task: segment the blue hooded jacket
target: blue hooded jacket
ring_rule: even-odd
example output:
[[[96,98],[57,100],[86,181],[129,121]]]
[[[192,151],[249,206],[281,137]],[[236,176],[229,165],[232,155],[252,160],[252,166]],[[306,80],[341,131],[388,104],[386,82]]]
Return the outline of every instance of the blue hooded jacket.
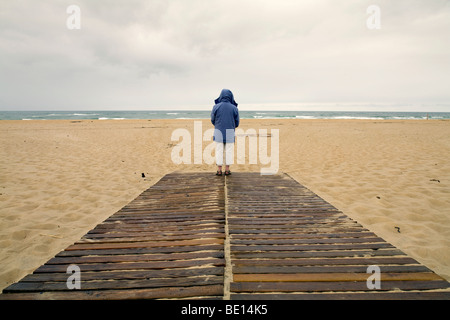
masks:
[[[214,141],[218,142],[229,143],[234,143],[235,139],[234,129],[239,126],[239,112],[237,107],[238,105],[235,101],[233,95],[231,91],[227,89],[223,89],[219,97],[215,101],[215,105],[211,113],[211,123],[215,126],[214,135]]]

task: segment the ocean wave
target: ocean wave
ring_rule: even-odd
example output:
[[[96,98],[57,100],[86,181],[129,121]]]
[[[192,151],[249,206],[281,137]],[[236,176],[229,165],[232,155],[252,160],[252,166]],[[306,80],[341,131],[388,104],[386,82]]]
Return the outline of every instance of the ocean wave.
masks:
[[[312,116],[295,116],[296,119],[318,119],[318,117]]]
[[[98,120],[126,120],[126,118],[113,118],[103,117],[99,117]]]
[[[396,116],[398,117],[390,117],[387,119],[398,120],[411,120],[426,119],[426,117],[408,117],[402,116],[404,117],[400,117]]]
[[[336,116],[334,117],[330,117],[330,119],[343,120],[384,120],[387,118],[379,117],[370,117],[352,116]]]
[[[272,116],[253,116],[253,119],[295,119],[295,116],[285,116],[276,115]],[[243,119],[245,118],[243,117],[242,117]]]

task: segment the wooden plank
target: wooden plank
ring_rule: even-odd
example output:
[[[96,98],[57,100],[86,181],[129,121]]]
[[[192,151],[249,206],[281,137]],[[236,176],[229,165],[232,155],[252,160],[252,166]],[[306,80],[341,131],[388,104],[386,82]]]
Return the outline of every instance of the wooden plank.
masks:
[[[210,259],[183,260],[148,262],[131,262],[123,263],[89,264],[82,264],[78,265],[82,272],[89,271],[102,271],[125,270],[150,269],[184,268],[202,266],[225,266],[225,259],[213,258]],[[69,265],[48,265],[46,264],[35,270],[35,273],[43,273],[66,272]]]
[[[209,229],[213,227],[219,227],[223,226],[223,223],[217,223],[215,224],[206,224],[202,226],[190,225],[182,225],[177,227],[172,224],[165,226],[158,227],[155,231],[171,231],[192,230]],[[134,226],[130,227],[126,226],[121,227],[117,226],[114,228],[99,228],[95,230],[95,233],[99,233],[122,232],[146,232],[154,230],[145,226]]]
[[[299,251],[304,250],[308,251],[313,250],[334,250],[371,249],[392,248],[396,248],[388,243],[364,243],[362,244],[356,243],[354,244],[326,244],[294,245],[231,245],[231,250],[234,251]]]
[[[231,292],[294,292],[347,291],[371,291],[367,286],[366,281],[342,281],[338,282],[231,282]],[[448,282],[440,280],[442,281],[385,281],[381,283],[381,288],[377,291],[400,290],[420,290],[443,289],[447,289],[449,286]]]
[[[409,257],[373,257],[369,258],[318,258],[310,259],[306,258],[286,259],[233,259],[233,265],[240,266],[247,265],[245,266],[280,265],[286,266],[289,265],[300,265],[298,266],[307,265],[373,265],[396,264],[418,264],[417,261]]]
[[[102,272],[83,272],[82,277],[82,281],[103,280],[134,280],[138,279],[161,278],[194,277],[192,276],[220,275],[224,275],[224,267],[210,266],[211,267],[180,268],[148,270],[126,270]],[[66,282],[69,276],[67,273],[38,273],[25,276],[20,282]]]
[[[259,274],[264,273],[348,273],[366,273],[368,266],[366,265],[348,265],[344,266],[339,266],[237,266],[233,267],[233,273],[239,274],[248,273],[250,274],[255,273]],[[431,272],[431,270],[422,265],[386,265],[380,267],[381,272],[403,273],[412,272]]]
[[[223,294],[223,285],[213,285],[209,286],[197,286],[169,288],[143,289],[113,290],[97,290],[87,291],[75,290],[68,292],[54,292],[26,293],[8,294],[0,295],[0,299],[7,300],[84,300],[112,300],[151,299],[183,298],[209,296],[218,296],[219,299]]]
[[[350,220],[344,219],[337,219],[330,217],[331,218],[317,219],[313,218],[309,219],[293,219],[290,221],[280,221],[277,219],[273,219],[270,221],[261,221],[258,219],[254,221],[250,221],[247,219],[241,222],[237,222],[237,224],[241,224],[253,229],[270,228],[281,226],[281,228],[303,227],[306,225],[312,225],[310,224],[318,225],[322,224],[337,225],[335,224],[344,225],[355,225],[355,222]]]
[[[173,221],[165,221],[157,222],[146,219],[144,220],[118,220],[115,222],[105,222],[100,225],[97,229],[126,228],[131,228],[142,227],[150,229],[154,228],[159,229],[159,227],[163,226],[167,227],[167,223],[173,223]],[[180,221],[176,223],[177,227],[184,226],[191,226],[193,225],[197,227],[207,225],[215,225],[219,224],[224,223],[224,219],[208,220],[196,220],[190,219],[194,221]]]
[[[184,260],[206,258],[224,258],[224,254],[223,251],[202,251],[200,252],[157,254],[120,255],[98,256],[67,257],[56,257],[49,260],[46,264],[50,265],[57,264],[76,264],[101,263],[126,262],[158,261]]]
[[[121,243],[89,243],[75,244],[65,249],[68,251],[73,250],[86,250],[109,249],[134,248],[162,247],[169,246],[171,247],[176,246],[187,246],[198,245],[221,244],[225,243],[223,239],[218,239],[213,238],[209,239],[202,239],[174,241],[161,241],[143,242]]]
[[[266,240],[256,239],[242,240],[233,238],[230,242],[234,245],[263,245],[272,244],[276,245],[291,244],[311,244],[348,243],[376,243],[385,242],[382,238],[376,237],[371,238],[327,238],[305,239],[270,239]]]
[[[96,227],[96,232],[106,232],[129,231],[127,232],[134,231],[138,232],[140,231],[163,230],[193,230],[205,228],[218,227],[225,223],[222,221],[214,221],[216,222],[202,223],[197,224],[193,223],[182,223],[175,225],[167,223],[153,226],[150,224],[143,223],[141,224],[127,224],[123,223],[119,224],[110,224]]]
[[[151,288],[174,287],[183,287],[207,285],[214,285],[223,284],[223,276],[218,276],[208,275],[206,276],[190,277],[163,279],[151,279],[102,281],[85,281],[81,280],[81,290],[104,290],[113,289],[117,290],[124,289],[138,289]],[[3,291],[6,293],[33,292],[50,291],[71,291],[64,282],[20,282],[10,286]]]
[[[325,282],[348,281],[365,281],[373,274],[361,273],[352,273],[349,272],[345,273],[312,273],[290,274],[255,274],[257,273],[249,274],[233,274],[233,281],[236,282],[308,282]],[[434,273],[430,272],[424,273],[390,273],[382,272],[379,280],[383,282],[388,281],[425,281],[442,280],[442,278]]]
[[[287,228],[281,229],[274,228],[266,229],[256,229],[242,228],[239,226],[234,225],[230,225],[229,233],[232,237],[236,234],[283,234],[300,234],[327,233],[347,233],[366,232],[368,231],[360,227],[355,226],[349,227],[331,227],[324,225],[317,227],[294,228],[288,229]]]
[[[191,246],[168,247],[134,248],[113,249],[109,249],[85,250],[80,250],[62,251],[55,256],[57,257],[77,256],[102,255],[117,255],[140,254],[177,253],[184,252],[194,252],[214,250],[223,250],[223,245],[213,245]]]
[[[326,239],[335,238],[369,238],[376,237],[375,233],[369,232],[348,232],[346,233],[284,233],[280,234],[278,233],[274,234],[268,233],[270,234],[255,233],[257,234],[233,234],[232,237],[233,240],[244,239],[307,239],[328,238]]]
[[[197,235],[202,236],[202,234],[213,233],[224,233],[224,226],[219,226],[217,227],[211,227],[199,229],[185,230],[177,231],[179,230],[165,231],[161,231],[157,230],[153,231],[144,231],[136,233],[137,232],[118,232],[114,231],[107,233],[102,233],[98,234],[94,233],[88,233],[82,237],[85,239],[107,238],[122,237],[130,237],[134,236],[145,237],[151,236],[160,237],[165,237],[183,235]]]
[[[316,221],[312,220],[303,223],[299,223],[294,225],[288,225],[280,223],[278,224],[258,225],[256,226],[249,223],[243,223],[238,226],[233,226],[233,229],[256,229],[254,230],[261,229],[296,229],[300,230],[310,228],[331,228],[329,229],[340,227],[338,228],[357,227],[361,226],[355,222],[347,221],[342,222],[338,221]]]
[[[355,293],[351,292],[327,293],[296,293],[292,294],[286,293],[264,294],[266,293],[256,294],[230,294],[230,300],[310,300],[308,301],[315,300],[450,300],[450,292],[433,292],[425,291],[415,292],[407,291],[405,292],[359,292]]]
[[[303,204],[303,200],[299,199],[295,200],[295,202],[291,203],[276,202],[275,198],[271,203],[266,203],[259,207],[250,203],[239,201],[235,201],[237,202],[235,206],[231,205],[227,205],[227,209],[234,219],[241,219],[249,217],[257,217],[267,219],[277,217],[289,218],[315,216],[324,218],[333,216],[337,217],[348,218],[343,212],[331,206],[317,205],[312,206],[312,205]]]
[[[147,223],[156,225],[169,222],[175,222],[179,225],[201,223],[199,224],[210,223],[214,223],[218,221],[224,221],[224,216],[220,212],[213,214],[210,213],[206,214],[200,214],[198,213],[190,215],[185,215],[182,217],[169,214],[163,217],[159,217],[151,215],[146,216],[142,215],[129,215],[129,217],[117,217],[113,216],[110,218],[105,220],[99,227],[114,224],[122,224]],[[195,210],[199,210],[198,208]]]
[[[247,252],[232,252],[231,255],[234,259],[271,258],[277,259],[284,258],[307,258],[330,257],[363,257],[386,256],[405,256],[400,250],[381,249],[379,250],[352,250],[330,251],[279,251],[271,252],[273,251]]]
[[[109,218],[105,220],[105,222],[128,221],[133,221],[150,220],[154,222],[162,222],[173,221],[178,222],[187,219],[208,220],[215,219],[222,220],[224,219],[223,214],[221,210],[208,211],[206,212],[202,210],[200,214],[197,210],[193,213],[178,214],[171,212],[169,216],[167,212],[159,214],[152,211],[150,209],[148,213],[137,212],[129,213],[123,215],[119,214],[115,214]]]
[[[135,242],[163,241],[185,240],[202,239],[214,238],[225,239],[225,233],[204,233],[200,235],[196,234],[186,235],[180,235],[150,236],[145,236],[141,237],[140,235],[135,236],[123,237],[117,237],[95,238],[83,238],[74,244],[93,243],[102,243]]]

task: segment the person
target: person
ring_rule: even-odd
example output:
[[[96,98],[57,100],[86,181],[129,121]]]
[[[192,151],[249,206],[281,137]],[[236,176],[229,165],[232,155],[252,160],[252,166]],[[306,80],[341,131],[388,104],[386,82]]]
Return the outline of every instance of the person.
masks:
[[[219,98],[215,99],[215,104],[211,113],[211,122],[215,127],[213,140],[216,142],[216,162],[218,169],[215,175],[222,176],[223,158],[224,152],[225,150],[225,175],[231,175],[230,166],[233,163],[235,135],[235,130],[239,125],[240,120],[239,116],[238,105],[234,99],[233,93],[227,89],[223,89],[220,94]]]

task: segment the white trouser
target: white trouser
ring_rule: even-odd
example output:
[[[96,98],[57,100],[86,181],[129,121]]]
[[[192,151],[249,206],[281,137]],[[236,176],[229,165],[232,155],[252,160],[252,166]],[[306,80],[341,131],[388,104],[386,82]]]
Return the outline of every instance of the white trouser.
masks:
[[[216,162],[218,166],[222,166],[223,164],[223,160],[224,148],[225,150],[225,165],[229,165],[233,164],[234,156],[234,143],[228,143],[216,142]]]

